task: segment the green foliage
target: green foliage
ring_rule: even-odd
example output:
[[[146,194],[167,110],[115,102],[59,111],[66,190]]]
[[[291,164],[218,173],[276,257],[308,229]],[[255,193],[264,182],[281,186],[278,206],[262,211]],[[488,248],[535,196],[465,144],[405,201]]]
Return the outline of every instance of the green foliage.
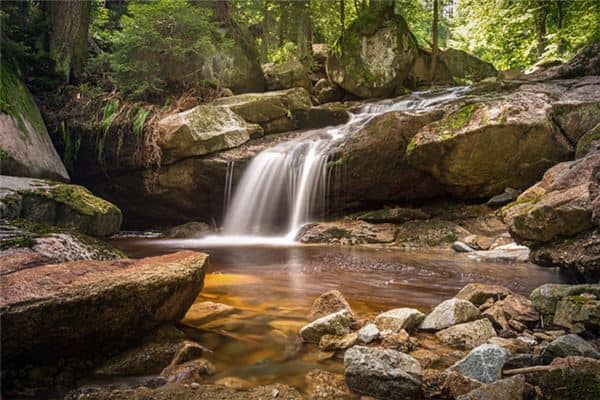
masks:
[[[151,112],[151,110],[143,107],[139,107],[134,109],[135,113],[133,120],[132,129],[133,134],[137,137],[141,137],[143,135],[144,125],[147,119]]]
[[[276,49],[269,56],[270,61],[276,63],[284,63],[291,60],[297,60],[298,50],[296,44],[290,41],[286,41],[283,46]]]
[[[114,46],[115,50],[111,58],[111,64],[115,72],[115,82],[118,89],[127,97],[144,99],[155,98],[171,91],[180,91],[198,84],[197,79],[203,65],[215,51],[216,45],[225,41],[209,20],[211,13],[207,8],[177,0],[157,1],[132,3],[129,7],[129,14],[121,18],[122,31],[117,34]]]
[[[74,141],[70,134],[65,121],[61,121],[59,128],[59,132],[63,145],[63,156],[62,158],[65,165],[68,170],[72,171],[75,162],[78,154],[81,143],[81,137],[78,136]]]
[[[101,119],[102,132],[96,136],[96,143],[97,159],[100,164],[103,160],[104,154],[104,146],[112,124],[118,114],[119,108],[119,102],[117,99],[108,101],[103,107],[102,110],[102,121]]]

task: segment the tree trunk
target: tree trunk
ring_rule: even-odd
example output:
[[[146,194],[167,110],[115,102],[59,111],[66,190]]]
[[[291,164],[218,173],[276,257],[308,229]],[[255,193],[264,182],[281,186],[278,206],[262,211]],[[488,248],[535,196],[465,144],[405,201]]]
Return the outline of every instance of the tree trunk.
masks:
[[[90,2],[86,1],[75,1],[58,0],[47,3],[49,26],[49,48],[50,54],[55,63],[56,71],[63,75],[66,82],[77,81],[82,75],[88,51],[88,33],[90,21]]]
[[[262,64],[268,62],[269,44],[269,37],[271,30],[271,26],[272,22],[268,7],[269,5],[269,0],[265,0],[263,4],[262,17],[262,24],[261,47],[261,52],[260,56]]]
[[[279,33],[279,45],[281,48],[288,38],[289,16],[289,10],[287,1],[279,1],[280,8]]]
[[[312,54],[312,29],[310,17],[310,4],[309,0],[299,0],[294,3],[296,7],[296,14],[298,18],[296,43],[297,45],[299,58],[302,62],[306,62]]]
[[[340,34],[341,38],[343,38],[345,29],[345,0],[339,0],[340,14],[340,27],[341,25]]]
[[[438,30],[439,8],[439,0],[433,0],[433,9],[432,32],[432,47],[431,66],[430,75],[432,84],[435,80],[435,77],[437,64],[438,52]]]
[[[537,41],[536,52],[538,59],[543,55],[546,44],[546,23],[547,15],[549,10],[550,0],[535,0],[534,3],[535,7],[534,12],[534,21],[536,37]]]

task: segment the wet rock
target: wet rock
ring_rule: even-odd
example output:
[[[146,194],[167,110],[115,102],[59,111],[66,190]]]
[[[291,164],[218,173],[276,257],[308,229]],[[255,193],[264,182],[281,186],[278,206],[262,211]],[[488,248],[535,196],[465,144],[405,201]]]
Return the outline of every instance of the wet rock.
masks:
[[[222,385],[232,389],[239,390],[248,390],[253,386],[251,382],[241,378],[232,376],[221,378],[215,381],[215,385]]]
[[[460,252],[465,253],[472,252],[476,249],[474,249],[465,243],[461,241],[456,241],[452,243],[452,249],[456,251],[456,252]]]
[[[306,391],[310,398],[314,400],[348,400],[352,398],[350,391],[345,383],[344,376],[321,370],[314,370],[309,372],[306,376],[307,387]]]
[[[469,247],[475,250],[489,250],[492,245],[494,241],[494,238],[489,237],[481,235],[469,235],[463,239],[463,242]]]
[[[374,322],[379,331],[388,332],[398,332],[403,329],[409,330],[417,327],[425,317],[425,314],[416,309],[410,308],[399,308],[397,309],[390,310],[380,314],[375,318]]]
[[[167,255],[136,260],[100,261],[79,261],[29,268],[3,275],[0,293],[0,307],[2,326],[2,361],[17,360],[22,362],[26,360],[53,359],[59,355],[63,357],[73,356],[82,357],[86,354],[117,350],[132,340],[145,334],[162,324],[177,321],[183,316],[198,294],[202,286],[207,258],[206,254],[189,251],[183,251]]]
[[[326,334],[322,336],[319,341],[319,347],[322,351],[326,351],[343,350],[353,346],[357,343],[358,339],[358,335],[355,331],[347,334],[343,336],[338,336]]]
[[[324,293],[315,300],[312,305],[310,314],[310,318],[315,319],[334,313],[341,310],[347,310],[351,314],[353,314],[352,310],[348,302],[340,291],[334,289]]]
[[[51,179],[68,182],[70,178],[52,142],[43,119],[33,97],[27,88],[12,70],[4,63],[1,68],[3,93],[5,93],[11,104],[3,107],[0,117],[0,151],[2,155],[0,162],[2,174],[7,175]]]
[[[490,285],[478,283],[471,283],[464,286],[454,298],[465,300],[470,302],[477,306],[483,305],[488,299],[492,299],[495,301],[500,300],[512,293],[510,290],[504,287],[495,285]]]
[[[406,354],[392,350],[355,346],[346,351],[344,361],[346,383],[350,389],[359,393],[379,398],[404,400],[421,399],[420,383],[421,368],[418,361]]]
[[[459,396],[468,393],[482,385],[480,382],[465,376],[457,372],[448,370],[438,370],[428,369],[423,371],[422,382],[422,390],[426,399],[455,399]]]
[[[189,325],[200,325],[216,319],[224,317],[233,313],[236,311],[235,307],[220,303],[216,303],[209,301],[204,301],[202,302],[194,303],[187,312],[184,317],[183,322]]]
[[[522,400],[526,391],[526,383],[524,378],[522,375],[519,375],[504,379],[485,385],[457,398],[457,400]]]
[[[396,241],[401,247],[416,248],[430,247],[439,248],[449,248],[453,242],[457,239],[468,235],[468,231],[453,222],[434,218],[429,220],[420,220],[410,221],[403,224],[398,228],[398,233]]]
[[[502,378],[502,369],[509,356],[509,352],[504,348],[491,344],[483,344],[473,349],[465,358],[460,360],[448,369],[458,372],[464,375],[477,380],[488,384]]]
[[[314,86],[313,92],[318,101],[322,104],[331,102],[340,101],[343,95],[342,91],[339,86],[336,85],[327,79],[323,78],[316,82]]]
[[[347,33],[340,42],[342,50],[339,54],[332,54],[328,57],[326,67],[328,78],[347,91],[361,98],[380,97],[385,97],[393,94],[406,78],[418,53],[418,46],[404,19],[388,7],[377,7],[368,10],[348,26]]]
[[[192,221],[187,223],[177,226],[171,228],[166,231],[163,236],[167,238],[200,238],[205,236],[214,230],[207,224],[200,222]]]
[[[43,180],[17,177],[1,176],[0,199],[0,218],[22,218],[35,222],[67,228],[71,228],[92,236],[108,236],[117,232],[120,228],[122,217],[121,211],[114,204],[95,196],[88,190],[81,186]]]
[[[173,364],[168,366],[161,372],[161,376],[165,378],[170,383],[176,382],[179,383],[184,383],[201,382],[208,376],[214,374],[216,370],[213,364],[209,361],[205,359],[197,359],[195,360],[189,361],[182,364]]]
[[[540,356],[538,356],[531,354],[523,353],[525,354],[515,354],[510,357],[506,362],[504,366],[506,370],[516,369],[538,365],[542,363]]]
[[[436,337],[443,343],[455,348],[469,350],[485,342],[496,334],[491,322],[486,319],[482,319],[471,322],[465,323],[452,326],[436,333]]]
[[[308,224],[303,227],[298,234],[297,239],[303,243],[329,243],[352,244],[379,243],[389,243],[394,241],[397,229],[394,225],[388,224],[371,224],[361,221],[341,220],[334,222],[328,222]]]
[[[560,336],[549,344],[544,350],[542,354],[542,361],[549,363],[554,359],[559,357],[576,356],[587,357],[589,358],[600,359],[600,353],[593,347],[579,336],[574,334],[567,334],[569,335]]]
[[[313,343],[319,343],[322,336],[327,334],[331,335],[342,336],[350,332],[350,326],[353,320],[352,314],[351,314],[346,310],[342,310],[318,319],[301,328],[300,335],[303,341]]]
[[[424,319],[418,328],[425,330],[439,330],[461,323],[474,320],[480,317],[481,315],[480,311],[469,301],[454,298],[445,301],[436,306]]]
[[[372,323],[369,323],[364,326],[358,331],[358,337],[359,341],[366,344],[371,342],[375,340],[380,337],[380,332],[376,325]]]
[[[468,254],[468,257],[481,262],[488,262],[515,263],[519,262],[521,263],[528,262],[530,258],[530,249],[525,246],[518,245],[513,242],[494,247],[494,249],[486,251],[475,251]]]
[[[178,364],[201,356],[205,349],[193,342],[184,341],[182,342],[150,342],[125,352],[111,359],[96,369],[95,373],[99,375],[143,375],[158,374],[172,362]],[[176,357],[185,347],[185,351],[178,360],[174,360]]]
[[[600,361],[595,359],[572,356],[564,358],[556,358],[550,365],[529,367],[507,371],[504,373],[509,375],[522,374],[528,383],[541,388],[545,399],[556,400],[595,400],[598,396],[598,387],[600,387]]]
[[[353,218],[372,223],[391,223],[400,224],[409,221],[427,219],[431,217],[430,215],[420,209],[408,208],[386,208],[380,210],[370,211],[358,214]]]
[[[267,90],[275,90],[288,89],[296,87],[302,87],[309,91],[312,91],[312,84],[309,78],[307,70],[302,63],[296,60],[289,60],[282,63],[270,63],[263,65],[263,69],[265,77],[265,81]]]

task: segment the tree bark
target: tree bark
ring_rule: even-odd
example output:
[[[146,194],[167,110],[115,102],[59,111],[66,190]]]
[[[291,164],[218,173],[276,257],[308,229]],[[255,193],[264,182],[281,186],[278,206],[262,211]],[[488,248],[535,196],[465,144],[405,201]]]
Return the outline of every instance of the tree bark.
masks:
[[[55,63],[56,71],[63,75],[66,82],[77,81],[82,75],[88,51],[88,35],[90,20],[90,2],[86,1],[75,1],[58,0],[47,3],[49,26],[49,48],[50,54]]]
[[[345,29],[345,0],[339,0],[340,14],[340,20],[341,30],[340,34],[341,38],[343,38]]]
[[[435,80],[435,77],[437,64],[438,52],[438,31],[439,9],[439,0],[433,0],[433,9],[432,32],[432,50],[431,65],[430,74],[432,84]]]
[[[539,58],[543,55],[546,44],[546,21],[549,9],[550,1],[548,0],[535,0],[534,3],[535,7],[534,12],[534,22],[537,42],[536,51],[537,57]]]
[[[289,10],[287,1],[280,1],[280,11],[279,30],[278,34],[279,38],[279,46],[282,47],[288,38],[289,16]]]
[[[296,11],[298,19],[296,42],[298,50],[298,55],[301,61],[306,62],[312,54],[312,27],[310,17],[310,0],[299,0],[294,3],[296,7]]]

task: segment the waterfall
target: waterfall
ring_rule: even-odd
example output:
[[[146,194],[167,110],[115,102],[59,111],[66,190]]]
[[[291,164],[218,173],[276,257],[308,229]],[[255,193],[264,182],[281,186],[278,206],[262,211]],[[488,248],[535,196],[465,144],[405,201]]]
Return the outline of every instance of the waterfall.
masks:
[[[255,156],[245,170],[231,197],[233,181],[233,163],[228,163],[225,187],[225,207],[226,212],[223,228],[223,233],[217,241],[226,242],[228,238],[239,242],[241,238],[251,238],[257,243],[266,242],[269,238],[286,242],[293,241],[298,230],[319,212],[323,212],[327,205],[327,195],[332,178],[328,171],[327,165],[329,150],[349,135],[360,130],[375,116],[392,111],[421,112],[443,105],[465,91],[464,87],[425,92],[417,92],[399,99],[382,101],[364,104],[353,112],[346,124],[325,128],[306,131],[299,137],[264,150]]]

